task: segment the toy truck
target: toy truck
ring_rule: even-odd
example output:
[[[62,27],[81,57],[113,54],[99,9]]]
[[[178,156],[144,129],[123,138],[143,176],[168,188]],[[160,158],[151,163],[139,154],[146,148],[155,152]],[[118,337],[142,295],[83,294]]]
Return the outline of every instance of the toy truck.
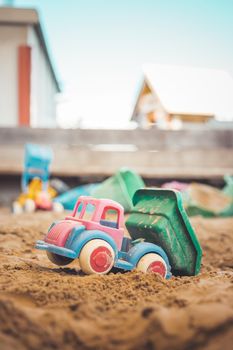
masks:
[[[49,260],[58,265],[67,265],[75,259],[79,259],[79,264],[82,271],[87,274],[106,274],[114,267],[129,271],[135,269],[145,272],[156,273],[167,279],[171,277],[171,272],[191,275],[199,273],[201,254],[201,249],[194,233],[188,221],[180,223],[184,226],[185,235],[189,236],[189,242],[184,242],[183,248],[187,248],[187,256],[176,257],[176,247],[180,255],[182,231],[176,231],[179,227],[164,225],[165,216],[158,209],[158,216],[154,215],[157,208],[151,207],[151,199],[149,195],[150,213],[147,213],[145,207],[137,209],[137,205],[141,200],[141,196],[144,190],[138,190],[134,197],[135,210],[129,217],[126,223],[129,234],[134,235],[135,239],[124,236],[124,211],[121,205],[115,201],[104,199],[99,199],[83,196],[78,199],[72,215],[51,225],[43,241],[37,241],[36,248],[46,250]],[[166,190],[161,190],[164,194],[170,192],[175,193],[175,197],[173,197],[174,207],[178,210],[176,199],[177,192]],[[159,198],[163,202],[167,204],[166,198]],[[170,265],[170,260],[174,263],[174,267]],[[157,239],[151,237],[158,234]],[[155,196],[158,190],[153,190]],[[145,223],[149,219],[151,223]],[[187,267],[184,259],[187,259]],[[164,237],[161,236],[164,231]]]

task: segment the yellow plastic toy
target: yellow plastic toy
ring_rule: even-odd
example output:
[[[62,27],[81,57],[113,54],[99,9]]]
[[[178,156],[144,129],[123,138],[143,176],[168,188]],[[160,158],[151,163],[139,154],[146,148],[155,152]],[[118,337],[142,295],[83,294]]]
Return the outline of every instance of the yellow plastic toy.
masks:
[[[46,210],[53,210],[57,212],[63,211],[63,206],[59,203],[53,203],[52,200],[57,194],[55,190],[51,187],[49,185],[46,191],[43,188],[41,179],[37,178],[33,178],[28,185],[27,192],[21,193],[17,199],[13,204],[13,212],[16,214],[24,212],[33,212],[37,209]]]

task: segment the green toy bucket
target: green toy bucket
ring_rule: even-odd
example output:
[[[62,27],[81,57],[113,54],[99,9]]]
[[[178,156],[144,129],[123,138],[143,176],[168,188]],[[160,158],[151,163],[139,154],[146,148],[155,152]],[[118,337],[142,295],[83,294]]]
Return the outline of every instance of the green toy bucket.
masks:
[[[119,170],[116,174],[107,179],[101,184],[93,191],[92,196],[96,198],[104,198],[111,199],[120,203],[124,208],[125,212],[129,212],[133,209],[133,205],[132,200],[134,194],[138,189],[146,187],[141,177],[133,171],[129,169],[124,168]]]

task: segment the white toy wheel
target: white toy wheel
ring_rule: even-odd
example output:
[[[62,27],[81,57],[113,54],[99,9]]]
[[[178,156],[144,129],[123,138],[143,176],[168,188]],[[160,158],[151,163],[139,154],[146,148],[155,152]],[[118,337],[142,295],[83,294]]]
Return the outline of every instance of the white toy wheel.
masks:
[[[147,273],[156,273],[160,275],[165,278],[167,273],[167,265],[163,258],[159,255],[155,253],[147,253],[140,259],[137,265],[137,270]]]
[[[19,214],[23,213],[23,209],[19,202],[15,201],[14,203],[13,201],[12,210],[14,214]]]
[[[112,268],[114,264],[115,254],[113,249],[110,244],[105,241],[101,239],[93,239],[85,244],[80,253],[79,258],[79,263],[81,268],[84,273],[89,274],[107,274]]]
[[[46,252],[48,257],[51,262],[59,266],[64,266],[70,264],[74,259],[67,257],[59,255],[58,254],[47,251]]]
[[[58,202],[53,202],[53,206],[52,204],[53,210],[54,212],[61,213],[64,211],[64,208],[62,204]]]
[[[36,206],[35,202],[31,199],[26,199],[24,206],[24,208],[25,212],[30,213],[34,212],[36,210]]]

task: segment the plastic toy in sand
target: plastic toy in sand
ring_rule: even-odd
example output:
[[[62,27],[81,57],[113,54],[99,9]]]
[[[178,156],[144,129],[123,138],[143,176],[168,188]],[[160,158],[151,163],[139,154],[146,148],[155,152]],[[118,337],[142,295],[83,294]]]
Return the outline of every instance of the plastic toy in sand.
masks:
[[[223,192],[220,190],[211,186],[197,183],[191,183],[186,191],[183,196],[185,203],[186,210],[189,216],[193,216],[200,215],[206,217],[226,217],[233,216],[233,197],[229,195],[232,190],[232,185],[229,181]]]
[[[224,178],[225,183],[226,183],[223,189],[223,193],[228,196],[232,198],[233,198],[233,176],[227,175],[225,175]]]
[[[122,168],[113,175],[94,188],[90,196],[97,198],[107,198],[116,201],[121,204],[126,212],[130,212],[133,208],[133,197],[136,191],[140,189],[145,187],[145,184],[142,178],[136,172],[131,169],[127,168]]]
[[[118,170],[114,175],[105,180],[101,183],[95,183],[79,186],[68,191],[56,197],[54,201],[62,204],[66,210],[72,210],[77,200],[81,196],[91,196],[95,198],[103,198],[110,199],[116,201],[121,204],[126,212],[130,212],[133,207],[132,199],[135,192],[139,189],[146,187],[141,177],[131,169],[123,168]]]
[[[26,192],[20,194],[16,201],[13,204],[13,211],[15,214],[19,214],[23,212],[27,212],[30,213],[35,211],[39,209],[42,210],[47,210],[51,211],[52,210],[58,212],[62,212],[63,208],[61,204],[53,202],[53,199],[57,192],[51,187],[49,187],[45,190],[43,190],[43,185],[41,179],[37,178],[33,178],[30,182],[27,187]]]
[[[183,208],[180,193],[171,190],[145,189],[136,192],[133,199],[134,209],[125,223],[131,238],[124,236],[124,209],[119,203],[106,199],[99,199],[83,196],[78,199],[72,214],[63,220],[52,223],[44,240],[37,241],[36,248],[46,251],[49,259],[56,265],[67,265],[75,259],[79,259],[79,264],[82,271],[87,274],[106,274],[114,267],[129,271],[135,269],[149,273],[156,273],[167,279],[171,277],[172,273],[176,275],[195,275],[199,273],[202,252],[199,243]]]
[[[32,144],[26,144],[25,149],[24,170],[22,176],[22,183],[21,181],[22,192],[17,199],[13,204],[13,212],[16,214],[22,213],[24,211],[28,212],[32,212],[37,209],[48,210],[52,210],[60,212],[64,210],[60,203],[53,203],[53,199],[56,195],[56,191],[48,185],[49,175],[49,168],[52,158],[52,150],[48,147]]]
[[[65,210],[73,210],[78,198],[81,196],[91,196],[93,191],[99,184],[93,183],[91,184],[87,184],[76,187],[69,190],[57,196],[54,200],[55,203],[59,203],[63,206]]]
[[[176,190],[182,192],[186,190],[187,190],[188,186],[190,185],[188,184],[183,182],[175,181],[170,181],[172,182],[167,182],[162,185],[161,187],[163,188]]]

